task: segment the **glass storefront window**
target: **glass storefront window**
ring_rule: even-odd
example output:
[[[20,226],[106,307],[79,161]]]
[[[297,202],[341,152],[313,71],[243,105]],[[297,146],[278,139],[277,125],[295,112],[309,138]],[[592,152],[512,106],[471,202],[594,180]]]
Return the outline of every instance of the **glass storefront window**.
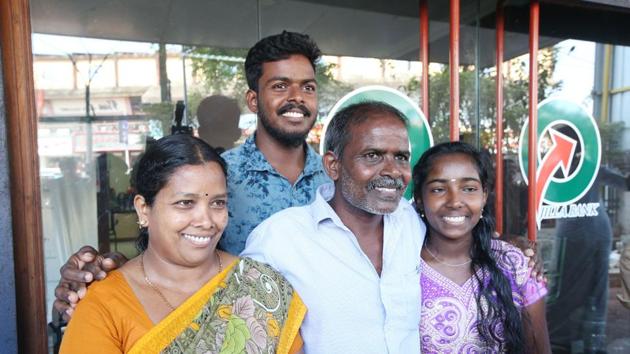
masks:
[[[541,48],[538,54],[538,104],[550,99],[563,98],[583,107],[594,118],[601,136],[602,160],[593,185],[575,204],[598,203],[597,215],[590,217],[572,217],[544,220],[537,235],[538,252],[543,258],[548,277],[547,318],[554,353],[625,352],[629,349],[630,317],[620,300],[622,289],[619,258],[628,246],[628,200],[629,151],[628,91],[627,67],[628,47],[580,40],[550,37],[543,31],[541,35]],[[527,34],[519,31],[506,34],[504,71],[504,188],[503,192],[504,238],[512,239],[527,238],[527,181],[520,168],[519,151],[522,129],[528,118],[529,57],[526,45],[519,37]],[[461,24],[459,84],[460,88],[460,139],[487,150],[494,159],[496,103],[494,81],[497,68],[492,61],[484,60],[484,53],[490,52],[494,55],[494,34],[488,21],[481,25],[474,19]],[[449,67],[443,64],[433,64],[434,70],[430,72],[431,124],[436,142],[448,140]],[[508,24],[519,22],[511,17],[522,16],[523,9],[507,7],[506,14]],[[539,153],[542,160],[552,144],[548,137],[543,137]],[[488,4],[482,2],[472,2],[481,7]],[[544,6],[540,16],[545,16]],[[557,178],[564,177],[557,172]]]
[[[46,276],[47,302],[49,309],[54,298],[53,290],[59,279],[59,268],[80,246],[89,245],[102,250],[120,251],[128,256],[134,254],[133,243],[135,236],[135,214],[131,205],[130,173],[134,162],[143,150],[147,138],[160,138],[170,121],[153,113],[150,107],[160,100],[157,75],[158,57],[152,44],[33,34],[35,92],[39,122],[38,136]],[[176,53],[170,52],[166,62],[180,61],[179,67],[171,66],[172,88],[175,97],[183,97],[181,57]]]
[[[626,337],[630,330],[627,311],[616,297],[621,291],[620,283],[619,258],[623,249],[630,241],[627,228],[619,216],[627,212],[627,202],[623,201],[628,192],[627,176],[630,172],[629,147],[623,142],[630,138],[628,128],[630,121],[624,103],[630,96],[625,95],[623,89],[628,83],[623,73],[625,67],[630,65],[624,55],[629,49],[624,46],[614,46],[568,39],[561,41],[552,48],[555,62],[553,74],[558,86],[557,91],[551,97],[560,96],[579,104],[595,119],[601,138],[601,162],[593,183],[583,196],[573,204],[580,207],[589,203],[597,206],[597,214],[585,217],[578,213],[544,222],[539,235],[539,243],[548,265],[550,282],[547,302],[548,320],[551,342],[558,351],[564,350],[572,352],[622,352],[630,347]],[[579,141],[576,156],[584,155],[592,142]],[[577,138],[576,133],[582,127],[560,127],[561,131]]]
[[[243,97],[247,89],[242,66],[248,49],[257,39],[286,29],[311,34],[325,54],[318,68],[319,118],[307,141],[318,149],[324,119],[337,100],[357,87],[375,84],[396,88],[418,103],[421,97],[417,2],[397,2],[386,5],[369,1],[357,8],[354,2],[306,1],[237,1],[193,2],[175,6],[167,16],[161,6],[139,9],[136,3],[95,6],[93,11],[81,12],[81,1],[56,2],[33,0],[33,67],[37,115],[46,275],[47,306],[50,310],[61,264],[82,245],[90,245],[102,251],[118,251],[132,258],[137,230],[130,177],[135,162],[149,141],[170,134],[174,111],[179,100],[187,105],[183,120],[199,136],[224,149],[240,144],[255,131],[256,116],[248,110]],[[543,220],[538,236],[538,251],[544,260],[549,279],[548,320],[553,351],[578,353],[600,350],[619,353],[629,349],[630,318],[617,297],[621,290],[620,256],[630,245],[630,193],[625,179],[630,173],[630,83],[630,50],[627,46],[570,34],[575,28],[541,34],[538,69],[539,79],[539,102],[559,96],[583,106],[597,121],[602,143],[601,165],[595,183],[578,203],[599,203],[596,217]],[[459,77],[460,81],[460,138],[495,155],[496,130],[494,13],[497,1],[478,0],[462,3]],[[523,1],[506,2],[507,29],[504,71],[504,232],[507,237],[527,237],[527,184],[519,164],[519,143],[528,112],[528,53]],[[430,57],[429,76],[430,122],[435,143],[449,140],[450,72],[448,62],[448,2],[429,0]]]
[[[39,125],[38,131],[46,276],[47,309],[52,308],[55,287],[59,280],[59,268],[80,246],[91,245],[102,252],[117,251],[131,258],[137,254],[134,244],[137,233],[136,216],[132,206],[133,194],[130,178],[135,162],[151,140],[170,134],[176,103],[182,100],[186,106],[183,122],[193,128],[194,133],[218,147],[229,149],[241,143],[256,130],[256,117],[247,108],[245,102],[246,85],[243,66],[248,47],[257,41],[256,28],[264,35],[280,32],[285,28],[264,27],[279,17],[278,4],[262,4],[255,22],[240,21],[236,29],[215,32],[206,39],[162,44],[149,42],[150,38],[135,38],[137,42],[95,38],[91,30],[62,29],[71,36],[54,35],[52,18],[58,9],[44,0],[34,7],[33,28],[33,64]],[[324,121],[334,104],[347,93],[361,86],[379,84],[399,89],[418,102],[420,95],[417,81],[421,68],[414,51],[382,50],[376,45],[366,52],[362,45],[342,51],[342,44],[330,52],[322,45],[323,57],[317,68],[319,117],[306,141],[318,150]],[[386,33],[415,28],[415,16],[401,18],[391,14],[383,14],[389,23],[374,22],[371,32],[380,35],[381,44],[392,44]],[[351,14],[369,21],[382,15],[370,10],[346,9],[332,16],[337,20]],[[409,32],[410,37],[401,41],[406,46],[417,43],[417,33]],[[328,11],[328,5],[304,4],[318,12]],[[211,23],[221,17],[218,11],[203,21]],[[95,15],[86,20],[96,25],[103,19]],[[41,16],[42,8],[48,8],[53,15]],[[180,27],[193,29],[195,25],[184,22]],[[179,8],[181,12],[190,14],[191,8]],[[397,20],[401,25],[388,29]]]

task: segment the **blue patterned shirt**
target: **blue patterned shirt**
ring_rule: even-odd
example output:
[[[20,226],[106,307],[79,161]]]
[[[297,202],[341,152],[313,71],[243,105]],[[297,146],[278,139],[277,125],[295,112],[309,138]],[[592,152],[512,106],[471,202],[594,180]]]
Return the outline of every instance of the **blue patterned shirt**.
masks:
[[[222,157],[226,160],[228,168],[228,199],[229,221],[219,244],[222,249],[232,254],[237,255],[244,249],[247,238],[251,231],[264,220],[277,212],[290,207],[306,205],[314,200],[317,188],[321,185],[331,181],[323,168],[321,157],[310,146],[306,146],[306,159],[304,168],[294,185],[272,167],[255,143],[255,136],[251,135],[241,146],[229,150],[223,153]]]

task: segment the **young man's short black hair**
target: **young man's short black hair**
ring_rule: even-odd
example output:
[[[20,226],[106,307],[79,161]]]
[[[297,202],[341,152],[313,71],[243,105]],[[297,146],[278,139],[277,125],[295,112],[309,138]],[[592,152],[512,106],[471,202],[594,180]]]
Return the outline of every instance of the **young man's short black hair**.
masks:
[[[316,68],[316,63],[321,56],[321,52],[314,41],[307,35],[294,32],[283,31],[281,34],[274,35],[263,38],[250,49],[247,55],[245,63],[245,70],[248,87],[253,91],[258,92],[258,82],[262,74],[262,67],[263,63],[277,61],[286,59],[292,55],[304,55],[310,62],[315,72]]]

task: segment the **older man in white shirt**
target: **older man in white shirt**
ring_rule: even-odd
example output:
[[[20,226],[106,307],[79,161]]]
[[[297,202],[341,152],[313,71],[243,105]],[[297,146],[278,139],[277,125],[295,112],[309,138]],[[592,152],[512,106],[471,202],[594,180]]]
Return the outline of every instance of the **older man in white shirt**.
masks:
[[[309,310],[301,328],[305,353],[419,353],[419,338],[418,327],[420,314],[419,259],[425,228],[408,202],[401,197],[411,177],[409,161],[410,151],[404,116],[393,107],[377,102],[364,102],[347,107],[336,114],[328,128],[325,140],[327,151],[323,158],[324,168],[335,183],[319,187],[315,201],[311,205],[286,209],[272,216],[257,227],[250,235],[242,255],[266,262],[286,276],[303,299]]]

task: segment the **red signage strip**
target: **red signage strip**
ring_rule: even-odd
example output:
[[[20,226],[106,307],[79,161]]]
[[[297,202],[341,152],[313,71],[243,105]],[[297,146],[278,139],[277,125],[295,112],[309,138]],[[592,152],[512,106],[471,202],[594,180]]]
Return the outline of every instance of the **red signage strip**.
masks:
[[[504,196],[503,194],[504,188],[503,137],[503,80],[502,65],[504,58],[504,14],[503,1],[498,1],[496,11],[496,156],[496,173],[495,196],[495,207],[496,231],[502,236],[504,229],[504,216],[503,212]]]
[[[529,120],[528,143],[528,239],[532,241],[536,241],[537,231],[537,223],[536,214],[537,198],[536,194],[537,186],[536,176],[537,166],[537,125],[538,121],[537,112],[538,80],[538,68],[537,61],[539,45],[539,21],[540,9],[538,0],[532,0],[530,4],[529,43],[529,49],[530,53],[529,62]]]
[[[429,29],[428,6],[428,0],[420,0],[419,14],[420,20],[420,60],[422,64],[422,68],[421,87],[422,91],[421,93],[422,97],[421,108],[427,121],[430,121],[429,108],[429,78],[428,74],[429,60]]]
[[[459,36],[460,14],[460,0],[450,0],[450,50],[449,54],[450,74],[450,141],[459,141]]]

